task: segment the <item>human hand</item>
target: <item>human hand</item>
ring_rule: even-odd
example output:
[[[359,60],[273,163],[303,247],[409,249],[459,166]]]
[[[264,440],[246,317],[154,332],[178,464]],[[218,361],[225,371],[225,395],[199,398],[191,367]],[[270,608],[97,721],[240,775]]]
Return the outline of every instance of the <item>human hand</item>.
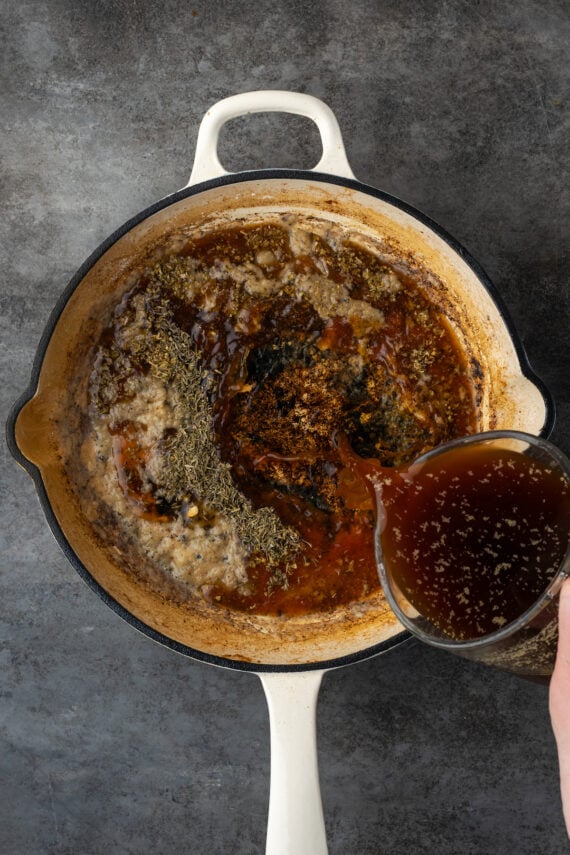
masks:
[[[567,830],[570,838],[570,578],[562,586],[560,597],[559,610],[559,638],[556,662],[550,685],[550,713],[552,726],[557,745],[560,771],[560,779],[562,802]]]

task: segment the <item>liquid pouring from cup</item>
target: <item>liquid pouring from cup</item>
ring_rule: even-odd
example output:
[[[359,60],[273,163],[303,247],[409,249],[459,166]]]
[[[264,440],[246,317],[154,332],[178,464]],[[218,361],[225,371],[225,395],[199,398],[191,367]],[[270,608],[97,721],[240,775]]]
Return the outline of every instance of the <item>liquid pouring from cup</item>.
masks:
[[[380,579],[387,598],[399,621],[418,638],[430,645],[531,678],[547,679],[554,668],[558,633],[558,593],[570,570],[570,461],[555,446],[543,439],[513,431],[498,431],[462,438],[432,450],[407,467],[387,475],[370,467],[365,477],[374,489],[377,507],[377,559]]]

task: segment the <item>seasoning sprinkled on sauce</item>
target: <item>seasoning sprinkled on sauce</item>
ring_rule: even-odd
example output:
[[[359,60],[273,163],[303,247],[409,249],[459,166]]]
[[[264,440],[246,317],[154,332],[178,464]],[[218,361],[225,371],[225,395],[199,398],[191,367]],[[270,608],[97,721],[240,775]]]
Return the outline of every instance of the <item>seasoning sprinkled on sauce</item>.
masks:
[[[216,606],[275,615],[314,613],[364,599],[380,589],[374,553],[375,507],[342,458],[340,437],[356,456],[373,457],[386,467],[402,466],[440,443],[477,430],[476,394],[469,365],[443,312],[410,274],[327,223],[284,218],[274,223],[240,226],[186,241],[186,245],[144,272],[119,301],[97,346],[90,383],[92,445],[86,443],[83,457],[107,511],[111,508],[129,565],[176,580],[192,596],[200,596]]]

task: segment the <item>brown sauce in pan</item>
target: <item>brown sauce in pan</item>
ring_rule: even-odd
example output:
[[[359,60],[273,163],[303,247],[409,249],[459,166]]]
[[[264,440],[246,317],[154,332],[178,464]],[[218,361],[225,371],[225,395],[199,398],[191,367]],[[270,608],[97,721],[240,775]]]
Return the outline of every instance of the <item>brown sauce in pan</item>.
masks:
[[[98,459],[115,480],[117,524],[131,547],[141,530],[150,546],[147,559],[178,576],[190,594],[231,609],[290,615],[321,611],[366,598],[379,587],[374,555],[374,509],[370,498],[346,464],[346,454],[378,460],[383,467],[400,466],[440,443],[477,430],[477,415],[468,366],[445,316],[406,272],[392,267],[375,252],[326,228],[312,230],[287,220],[277,224],[239,227],[188,242],[182,251],[148,270],[121,300],[99,342],[90,384],[91,417],[98,440]],[[192,543],[227,539],[228,525],[238,546],[209,560],[197,550],[194,562],[213,565],[194,577],[189,556]],[[212,572],[215,561],[229,569],[224,573]]]

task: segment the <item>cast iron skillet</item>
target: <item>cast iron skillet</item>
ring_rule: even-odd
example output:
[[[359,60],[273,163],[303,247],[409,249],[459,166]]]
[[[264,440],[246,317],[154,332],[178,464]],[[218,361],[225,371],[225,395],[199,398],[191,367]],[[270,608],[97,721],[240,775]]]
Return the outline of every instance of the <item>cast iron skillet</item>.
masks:
[[[554,408],[549,392],[532,372],[518,336],[495,289],[476,261],[444,230],[405,203],[356,181],[348,163],[338,124],[328,106],[310,96],[286,92],[252,92],[226,99],[211,107],[201,123],[190,184],[135,216],[110,236],[79,269],[56,306],[40,342],[29,387],[14,407],[6,428],[11,453],[33,478],[47,521],[66,556],[85,581],[116,612],[142,633],[178,652],[214,665],[259,673],[270,710],[272,758],[267,852],[318,855],[327,851],[319,787],[316,745],[316,699],[324,671],[386,652],[409,639],[379,594],[364,606],[345,607],[328,616],[309,616],[288,621],[186,610],[144,589],[112,563],[94,538],[61,462],[61,423],[77,417],[75,370],[96,338],[104,308],[127,286],[134,270],[163,252],[185,233],[197,227],[217,228],[243,216],[258,217],[288,210],[323,218],[380,238],[388,254],[412,264],[439,301],[470,360],[473,381],[477,387],[480,430],[513,429],[548,435],[554,423]],[[262,111],[283,111],[309,117],[318,125],[324,152],[314,171],[266,170],[228,175],[218,161],[217,146],[221,126],[236,116]]]

